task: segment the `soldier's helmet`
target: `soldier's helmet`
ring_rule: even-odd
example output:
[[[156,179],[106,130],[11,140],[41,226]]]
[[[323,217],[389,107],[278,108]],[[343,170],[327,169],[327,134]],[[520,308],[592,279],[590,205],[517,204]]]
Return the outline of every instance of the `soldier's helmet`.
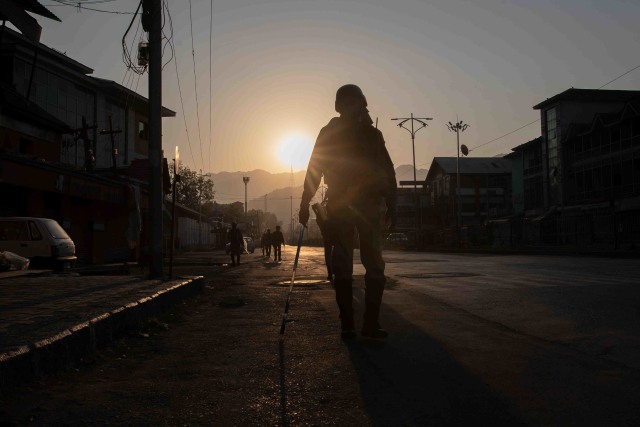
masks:
[[[363,101],[365,108],[367,105],[367,101],[361,89],[356,85],[352,84],[348,84],[339,88],[336,93],[335,110],[340,113],[343,113],[344,106],[352,102],[354,98]]]

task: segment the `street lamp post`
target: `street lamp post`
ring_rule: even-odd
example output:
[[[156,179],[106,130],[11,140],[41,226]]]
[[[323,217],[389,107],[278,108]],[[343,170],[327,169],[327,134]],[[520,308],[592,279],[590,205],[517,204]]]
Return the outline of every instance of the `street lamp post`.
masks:
[[[173,173],[172,196],[172,202],[171,225],[169,256],[169,278],[172,279],[173,277],[173,253],[175,242],[175,216],[176,194],[176,186],[180,179],[179,173],[179,165],[180,159],[178,146],[175,147],[174,168]]]
[[[418,131],[428,126],[427,125],[426,121],[432,120],[432,118],[419,118],[413,117],[413,112],[409,118],[392,118],[393,121],[399,120],[398,127],[405,129],[410,133],[412,141],[413,161],[413,171],[414,195],[416,207],[416,215],[415,219],[416,225],[416,229],[419,231],[421,227],[421,221],[419,209],[420,209],[419,199],[417,191],[416,165],[415,154],[415,136]],[[418,122],[421,126],[414,130],[414,121]],[[411,129],[404,126],[404,124],[409,121],[411,122]],[[418,240],[417,233],[416,235],[416,245]]]
[[[203,184],[203,178],[202,169],[200,169],[200,185],[199,191],[198,210],[199,214],[198,227],[198,243],[200,247],[200,250],[202,250],[202,194],[204,185]]]
[[[246,215],[248,211],[247,198],[247,185],[250,180],[250,177],[245,176],[244,178],[243,176],[243,181],[245,185],[245,215]]]
[[[469,126],[469,125],[460,120],[455,123],[448,122],[447,126],[449,130],[456,133],[457,139],[457,146],[456,169],[456,209],[456,225],[458,241],[459,246],[461,243],[461,238],[460,234],[461,220],[460,195],[460,174],[459,169],[460,147],[460,141],[459,137],[460,133],[466,130]],[[467,148],[463,144],[463,155],[469,154]]]

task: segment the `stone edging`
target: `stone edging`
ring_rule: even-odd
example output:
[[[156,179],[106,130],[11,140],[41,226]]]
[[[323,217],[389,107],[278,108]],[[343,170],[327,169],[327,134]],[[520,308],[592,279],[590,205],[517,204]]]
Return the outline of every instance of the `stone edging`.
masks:
[[[9,352],[0,353],[0,396],[5,395],[17,385],[39,379],[70,368],[80,360],[107,346],[126,331],[136,327],[141,320],[157,315],[167,310],[178,301],[201,292],[204,285],[204,279],[201,275],[174,281],[172,285],[151,295],[117,308],[60,332],[55,335]]]

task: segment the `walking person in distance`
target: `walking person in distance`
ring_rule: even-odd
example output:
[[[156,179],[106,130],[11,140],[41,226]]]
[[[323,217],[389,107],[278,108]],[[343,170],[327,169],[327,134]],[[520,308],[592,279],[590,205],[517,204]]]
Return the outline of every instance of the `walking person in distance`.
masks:
[[[279,224],[274,231],[271,236],[271,240],[273,248],[274,255],[274,261],[277,262],[282,260],[281,255],[281,250],[282,246],[285,246],[284,236],[280,229]]]
[[[241,230],[237,227],[237,223],[233,222],[231,224],[231,228],[228,232],[227,239],[230,244],[230,254],[232,263],[232,267],[240,264],[240,257],[244,249],[244,241]]]

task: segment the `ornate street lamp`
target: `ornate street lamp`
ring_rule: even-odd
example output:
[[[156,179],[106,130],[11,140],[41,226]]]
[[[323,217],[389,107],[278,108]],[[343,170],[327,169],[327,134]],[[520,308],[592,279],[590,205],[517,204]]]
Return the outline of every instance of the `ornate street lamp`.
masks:
[[[247,198],[247,185],[250,180],[250,177],[245,176],[244,178],[243,176],[243,181],[245,185],[245,215],[246,215],[248,211]]]
[[[418,232],[421,227],[420,220],[420,213],[419,211],[420,207],[417,189],[416,169],[415,150],[415,136],[418,131],[428,126],[427,121],[432,120],[432,118],[420,118],[414,117],[412,112],[409,118],[392,118],[393,121],[399,120],[398,127],[405,129],[410,133],[412,139],[413,161],[413,171],[414,195],[416,207],[416,218],[415,216],[416,228]],[[410,129],[403,125],[410,120],[411,125]],[[421,126],[414,130],[414,122],[418,122]],[[416,232],[416,245],[418,241],[418,237]]]
[[[461,151],[459,135],[469,127],[469,125],[460,120],[455,123],[448,122],[447,126],[449,130],[456,133],[457,139],[456,176],[456,206],[457,208],[456,225],[458,237],[458,244],[461,244],[460,237],[461,218],[460,195],[460,178],[459,165],[460,151]],[[468,151],[467,147],[463,145],[462,150],[463,155],[467,155]]]

